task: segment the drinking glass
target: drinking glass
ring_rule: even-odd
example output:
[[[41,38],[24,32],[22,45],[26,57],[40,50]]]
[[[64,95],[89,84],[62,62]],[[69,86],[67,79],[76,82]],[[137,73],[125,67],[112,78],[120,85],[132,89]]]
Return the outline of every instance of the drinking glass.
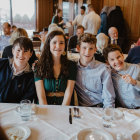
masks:
[[[20,114],[21,118],[23,121],[27,121],[30,120],[31,116],[31,101],[29,100],[22,100],[20,103]]]
[[[114,108],[106,107],[108,108],[104,108],[103,110],[103,114],[102,118],[103,122],[103,126],[108,128],[112,127],[114,116]]]

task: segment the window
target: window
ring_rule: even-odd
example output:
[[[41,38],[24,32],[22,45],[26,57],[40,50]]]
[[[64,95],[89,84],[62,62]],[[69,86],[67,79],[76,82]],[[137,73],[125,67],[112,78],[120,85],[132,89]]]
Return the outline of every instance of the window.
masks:
[[[31,36],[33,32],[34,30],[35,32],[35,17],[36,19],[35,12],[35,0],[4,0],[5,1],[1,0],[0,1],[1,5],[0,6],[0,26],[2,27],[3,22],[8,22],[13,25],[17,25],[15,26],[26,29],[26,32],[27,30],[29,36]],[[1,31],[2,33],[2,29],[1,27]],[[11,1],[11,3],[9,2]]]
[[[8,22],[10,22],[10,2],[11,1],[7,0],[2,1],[4,0],[0,0],[0,34],[2,34],[2,24],[7,21]]]

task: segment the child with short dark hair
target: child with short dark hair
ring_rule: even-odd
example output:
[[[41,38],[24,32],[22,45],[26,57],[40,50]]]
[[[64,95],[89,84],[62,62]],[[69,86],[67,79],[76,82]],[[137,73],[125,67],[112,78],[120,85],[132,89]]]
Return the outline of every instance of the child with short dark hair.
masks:
[[[5,59],[6,58],[0,59],[0,102],[14,103],[18,103],[22,100],[27,99],[33,101],[33,100],[36,96],[36,92],[35,88],[34,77],[33,73],[28,63],[29,58],[32,56],[33,49],[33,45],[31,40],[28,38],[24,37],[20,37],[15,40],[12,48],[13,58]]]
[[[140,69],[139,65],[133,64],[131,64],[124,62],[124,57],[121,48],[117,45],[108,45],[108,47],[103,50],[103,53],[105,58],[111,67],[112,69],[112,78],[116,94],[116,100],[117,106],[129,108],[136,108],[140,107]]]
[[[112,81],[110,72],[106,65],[100,62],[95,60],[94,55],[94,54],[96,51],[96,41],[97,41],[95,36],[91,34],[87,33],[86,33],[82,35],[79,40],[79,47],[78,49],[80,53],[80,58],[77,65],[78,68],[75,89],[77,93],[79,101],[79,105],[83,106],[87,106],[106,107],[115,107],[115,95]]]

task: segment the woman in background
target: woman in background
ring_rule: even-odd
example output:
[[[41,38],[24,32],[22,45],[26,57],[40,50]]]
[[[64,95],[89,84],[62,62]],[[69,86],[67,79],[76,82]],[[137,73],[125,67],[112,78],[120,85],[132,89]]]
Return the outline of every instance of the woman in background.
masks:
[[[64,53],[64,52],[66,45],[66,40],[64,35],[63,32],[59,31],[52,31],[48,36],[46,41],[44,47],[42,54],[39,61],[36,66],[35,71],[35,82],[37,94],[39,100],[39,104],[45,104],[70,105],[76,78],[76,74],[77,70],[76,63],[71,61],[67,59],[67,57]]]
[[[105,59],[103,55],[103,49],[107,47],[109,39],[108,36],[107,37],[104,33],[100,33],[96,36],[97,40],[97,43],[96,44],[97,50],[95,54],[94,55],[96,60],[100,61],[104,63],[105,63]]]
[[[56,14],[52,19],[52,22],[50,23],[54,23],[58,25],[57,26],[61,27],[63,30],[65,25],[62,17],[63,15],[63,13],[61,9],[57,9]]]

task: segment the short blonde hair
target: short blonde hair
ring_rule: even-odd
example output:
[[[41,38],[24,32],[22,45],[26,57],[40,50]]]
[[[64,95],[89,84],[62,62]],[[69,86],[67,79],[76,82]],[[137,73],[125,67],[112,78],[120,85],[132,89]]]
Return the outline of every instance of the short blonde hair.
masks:
[[[11,46],[17,38],[22,37],[23,37],[23,36],[28,38],[28,35],[25,29],[21,28],[17,28],[11,35],[10,42]]]
[[[96,37],[97,39],[97,43],[96,44],[97,50],[101,53],[103,53],[103,49],[107,47],[108,45],[109,37],[107,36],[103,33],[99,33]]]

